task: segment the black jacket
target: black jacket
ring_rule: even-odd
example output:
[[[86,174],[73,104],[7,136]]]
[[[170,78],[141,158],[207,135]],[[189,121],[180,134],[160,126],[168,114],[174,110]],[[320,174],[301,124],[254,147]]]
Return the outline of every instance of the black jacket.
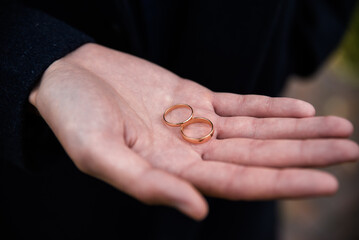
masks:
[[[307,75],[313,73],[339,42],[349,18],[354,0],[339,1],[329,0],[283,0],[219,1],[149,0],[77,1],[58,0],[54,1],[2,1],[0,11],[0,167],[0,235],[8,234],[17,240],[32,236],[49,239],[89,238],[116,239],[132,234],[131,240],[137,237],[148,239],[275,239],[277,219],[273,202],[233,202],[209,198],[210,214],[204,222],[197,223],[170,209],[163,207],[148,207],[101,182],[85,175],[77,170],[41,117],[33,113],[27,99],[30,91],[50,64],[85,43],[93,41],[150,60],[184,77],[198,82],[215,91],[277,95],[290,74]],[[131,231],[129,226],[135,226],[137,231]]]

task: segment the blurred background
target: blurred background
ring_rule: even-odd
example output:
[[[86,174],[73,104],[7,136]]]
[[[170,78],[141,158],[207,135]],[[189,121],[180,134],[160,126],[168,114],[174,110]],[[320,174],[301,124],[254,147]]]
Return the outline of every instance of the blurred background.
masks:
[[[280,240],[359,240],[359,163],[350,163],[342,165],[330,167],[323,169],[334,174],[339,179],[340,188],[336,196],[304,200],[289,200],[280,202],[281,213]],[[355,127],[355,131],[351,139],[359,143],[359,4],[357,4],[351,23],[339,47],[332,55],[320,70],[310,79],[300,79],[294,76],[289,82],[283,96],[298,98],[312,103],[315,107],[317,111],[317,115],[336,115],[349,119]]]

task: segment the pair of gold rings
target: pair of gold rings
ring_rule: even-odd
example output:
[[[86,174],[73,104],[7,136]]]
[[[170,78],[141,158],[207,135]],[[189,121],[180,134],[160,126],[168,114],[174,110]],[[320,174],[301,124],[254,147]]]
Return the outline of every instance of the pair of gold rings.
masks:
[[[166,109],[163,115],[163,120],[166,125],[174,127],[180,127],[182,137],[187,141],[191,143],[197,143],[195,144],[207,142],[213,136],[214,132],[214,128],[213,124],[209,119],[201,117],[193,117],[193,112],[194,114],[193,108],[187,104],[176,104]],[[199,138],[196,138],[188,136],[184,133],[184,129],[188,126],[194,123],[203,123],[208,124],[211,128],[210,132],[204,136]],[[166,120],[166,116],[172,111],[179,108],[186,108],[190,110],[191,112],[190,116],[184,121],[183,122],[173,123]]]

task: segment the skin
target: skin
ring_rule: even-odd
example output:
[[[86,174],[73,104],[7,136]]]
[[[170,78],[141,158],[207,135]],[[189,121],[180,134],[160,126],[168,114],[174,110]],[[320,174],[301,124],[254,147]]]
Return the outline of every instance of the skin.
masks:
[[[175,208],[194,219],[201,220],[208,214],[208,206],[203,195],[211,196],[234,200],[254,200],[288,198],[329,195],[335,193],[338,187],[337,180],[331,174],[308,168],[323,166],[358,160],[359,149],[357,144],[347,139],[353,131],[351,123],[339,117],[314,117],[315,111],[311,105],[299,100],[287,98],[272,98],[255,95],[240,95],[228,93],[216,93],[190,80],[184,79],[154,64],[130,55],[94,44],[85,44],[70,54],[55,62],[46,70],[39,85],[31,93],[29,100],[39,111],[79,170],[103,181],[145,203],[167,205]],[[168,127],[160,120],[165,109],[177,103],[186,103],[192,106],[196,116],[202,116],[211,120],[215,127],[215,133],[211,140],[203,144],[191,144],[182,139],[178,128]]]

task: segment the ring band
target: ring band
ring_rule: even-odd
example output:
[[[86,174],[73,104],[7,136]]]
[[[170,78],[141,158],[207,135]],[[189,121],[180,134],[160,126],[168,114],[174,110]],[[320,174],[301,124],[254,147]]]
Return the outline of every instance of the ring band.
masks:
[[[206,142],[209,140],[210,140],[214,133],[214,129],[213,124],[209,119],[201,117],[194,117],[189,121],[181,125],[181,132],[182,136],[186,141],[197,144]],[[188,125],[192,124],[193,123],[204,123],[208,124],[211,128],[210,132],[204,136],[199,138],[195,138],[185,135],[184,130]]]
[[[193,111],[192,107],[187,104],[177,104],[172,106],[167,109],[166,110],[163,115],[163,120],[165,123],[166,124],[173,127],[178,127],[186,123],[192,119],[193,117]],[[190,110],[191,112],[191,114],[185,121],[177,123],[173,123],[166,120],[166,117],[168,113],[178,108],[186,108]]]

